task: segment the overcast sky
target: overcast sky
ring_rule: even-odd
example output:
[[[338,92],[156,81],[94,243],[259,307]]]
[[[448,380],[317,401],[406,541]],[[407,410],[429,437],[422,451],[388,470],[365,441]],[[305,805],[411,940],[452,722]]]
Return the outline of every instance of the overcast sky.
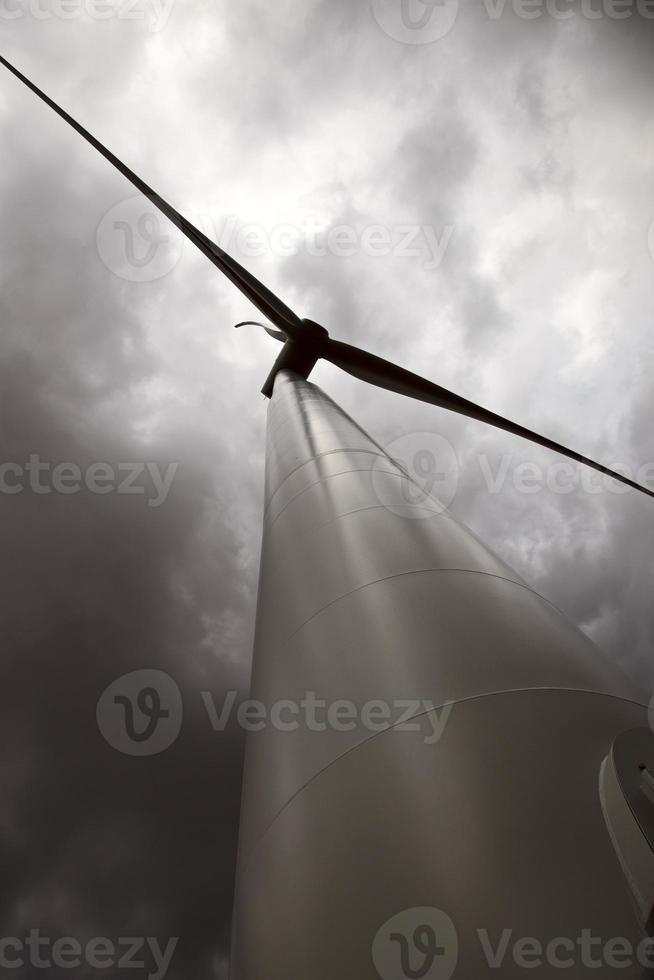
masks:
[[[609,465],[623,464],[654,486],[653,389],[654,199],[654,5],[625,9],[605,0],[518,7],[507,1],[423,3],[394,0],[106,0],[0,0],[0,50],[179,208],[281,295],[299,314],[320,321],[338,338],[362,345]],[[259,391],[278,350],[263,332],[231,329],[255,311],[166,221],[153,222],[124,179],[4,70],[0,75],[1,462],[3,471],[1,736],[2,936],[24,937],[36,926],[49,936],[181,937],[168,977],[226,977],[242,743],[239,735],[212,732],[200,693],[247,689],[260,543],[266,404]],[[312,376],[381,443],[401,447],[444,436],[458,458],[452,511],[623,664],[649,697],[653,689],[652,499],[552,468],[554,456],[473,423],[365,386],[326,365]],[[100,693],[121,674],[146,668],[166,671],[183,692],[185,726],[170,750],[150,759],[127,758],[102,739],[95,721]],[[131,471],[142,493],[116,492]]]

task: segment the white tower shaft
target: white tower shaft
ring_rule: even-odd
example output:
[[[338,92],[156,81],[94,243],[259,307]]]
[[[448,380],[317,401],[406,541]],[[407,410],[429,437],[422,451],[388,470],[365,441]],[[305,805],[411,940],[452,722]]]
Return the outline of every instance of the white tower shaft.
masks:
[[[433,908],[449,916],[458,937],[455,978],[525,977],[508,946],[501,970],[487,962],[509,928],[512,941],[536,936],[544,945],[560,936],[576,943],[586,929],[604,942],[621,936],[636,946],[645,936],[603,817],[598,784],[601,764],[619,733],[647,725],[647,712],[633,686],[597,647],[446,512],[424,519],[407,519],[382,504],[395,492],[399,502],[404,474],[352,420],[315,386],[287,371],[277,376],[269,417],[265,515],[252,696],[266,705],[270,719],[261,732],[248,735],[234,928],[232,980],[388,980],[373,941],[384,923],[403,910]],[[574,977],[613,975],[585,965],[576,946]],[[398,980],[405,976],[449,977],[444,960],[441,973],[396,972]],[[537,975],[560,977],[562,968],[545,964]],[[641,977],[642,968],[616,970],[616,976]]]

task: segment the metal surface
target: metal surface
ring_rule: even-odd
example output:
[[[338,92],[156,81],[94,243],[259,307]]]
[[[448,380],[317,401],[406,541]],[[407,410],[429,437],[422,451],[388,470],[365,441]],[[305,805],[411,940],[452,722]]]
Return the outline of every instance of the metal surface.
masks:
[[[270,709],[287,701],[278,724],[248,736],[233,941],[233,980],[366,978],[524,976],[513,943],[531,936],[546,944],[561,937],[574,941],[588,928],[605,942],[620,938],[636,946],[645,936],[602,815],[598,787],[600,765],[620,732],[647,724],[647,711],[628,679],[598,648],[446,512],[422,519],[400,516],[406,477],[372,440],[315,386],[286,371],[277,377],[269,418],[265,517],[252,696]],[[450,917],[459,940],[456,972],[407,972],[392,963],[388,977],[373,950],[378,932],[397,913],[428,906]],[[293,713],[309,692],[330,706],[345,699],[359,709],[355,721],[314,730],[305,712]],[[638,962],[617,969],[585,965],[580,944],[570,976],[646,976]],[[363,721],[362,708],[374,700],[392,708],[391,728],[375,732]],[[501,968],[490,966],[480,934],[496,948],[506,928],[513,931]],[[533,976],[561,976],[561,966],[545,962]],[[401,712],[411,715],[416,731],[397,724]]]
[[[654,925],[654,735],[650,729],[635,729],[621,733],[615,741],[601,768],[600,777],[600,796],[605,820],[618,858],[644,924]]]

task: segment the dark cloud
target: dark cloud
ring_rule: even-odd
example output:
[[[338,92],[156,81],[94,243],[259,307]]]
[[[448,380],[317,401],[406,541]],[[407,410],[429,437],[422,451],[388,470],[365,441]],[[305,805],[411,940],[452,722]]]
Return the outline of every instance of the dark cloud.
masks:
[[[463,5],[451,33],[431,45],[406,45],[383,33],[366,1],[203,3],[174,3],[165,26],[153,31],[146,20],[0,19],[1,48],[177,205],[221,229],[229,216],[260,223],[268,244],[260,257],[233,252],[303,314],[324,322],[335,335],[370,348],[589,454],[638,466],[654,459],[650,375],[652,272],[647,236],[654,209],[651,193],[651,23],[584,19],[523,21],[509,11],[493,21],[483,4]],[[226,976],[242,757],[240,734],[213,732],[200,693],[246,689],[254,622],[262,495],[265,404],[257,394],[277,350],[266,336],[229,328],[253,311],[202,257],[185,248],[166,276],[136,283],[106,266],[95,238],[106,214],[134,195],[129,185],[7,74],[0,75],[3,166],[0,175],[0,442],[2,461],[24,466],[34,454],[51,466],[142,463],[179,467],[164,503],[150,508],[147,495],[3,493],[3,644],[0,729],[3,935],[138,936],[181,937],[169,977]],[[650,501],[603,491],[525,494],[515,485],[515,468],[529,460],[547,470],[553,459],[500,434],[363,386],[323,364],[314,375],[381,442],[415,431],[438,430],[456,447],[462,469],[453,511],[652,690]],[[101,692],[121,674],[148,668],[170,673],[183,693],[184,723],[178,740],[161,756],[139,759],[122,755],[103,740],[94,717]],[[270,235],[281,222],[300,226],[316,215],[325,231],[345,225],[359,236],[352,255],[311,255],[301,234],[296,256],[270,251]],[[452,235],[437,265],[423,235],[417,254],[372,254],[359,243],[372,224],[394,234],[406,225]],[[501,492],[490,493],[481,460],[496,473],[506,453],[512,458]]]

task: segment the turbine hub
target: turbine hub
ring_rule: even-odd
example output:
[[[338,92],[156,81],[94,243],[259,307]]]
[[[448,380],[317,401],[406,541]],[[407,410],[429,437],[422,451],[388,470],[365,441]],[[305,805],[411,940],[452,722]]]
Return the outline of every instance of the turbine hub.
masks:
[[[307,379],[320,357],[329,339],[328,331],[322,326],[314,321],[307,319],[302,320],[302,328],[298,335],[288,339],[262,389],[262,393],[269,399],[272,395],[275,377],[280,370],[290,370]]]

